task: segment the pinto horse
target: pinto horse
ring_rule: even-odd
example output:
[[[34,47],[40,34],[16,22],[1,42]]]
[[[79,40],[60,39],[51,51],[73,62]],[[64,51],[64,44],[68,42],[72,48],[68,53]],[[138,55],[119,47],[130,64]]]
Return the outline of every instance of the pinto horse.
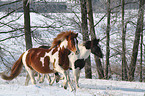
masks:
[[[24,65],[30,77],[32,84],[36,84],[36,82],[34,78],[33,70],[37,71],[39,73],[46,74],[50,73],[54,73],[58,72],[62,73],[65,78],[63,85],[63,86],[66,90],[68,84],[69,86],[71,91],[73,90],[72,86],[70,83],[69,73],[68,75],[67,72],[68,68],[69,70],[69,60],[68,55],[72,52],[75,54],[79,54],[78,43],[77,38],[78,34],[71,31],[65,31],[67,32],[62,32],[59,34],[58,34],[56,38],[54,38],[52,45],[50,49],[36,48],[32,48],[23,53],[20,57],[14,64],[11,70],[10,76],[8,76],[4,74],[1,75],[2,78],[6,80],[11,80],[18,76],[22,68],[22,65]]]
[[[80,51],[80,54],[76,55],[75,56],[72,52],[69,56],[69,57],[71,64],[70,64],[73,71],[74,79],[76,86],[76,88],[79,88],[78,82],[79,80],[81,69],[84,68],[85,64],[85,60],[88,58],[91,53],[95,55],[96,56],[101,57],[99,58],[103,58],[103,54],[99,44],[99,39],[92,39],[94,40],[84,42],[83,44],[78,46]]]
[[[80,52],[78,55],[72,54],[74,53],[69,54],[70,67],[73,71],[74,79],[76,86],[76,88],[79,88],[78,82],[79,80],[81,69],[84,68],[85,64],[85,60],[88,58],[91,53],[98,57],[103,58],[103,54],[99,44],[99,39],[92,39],[94,40],[84,42],[83,44],[78,45]],[[42,82],[44,79],[44,74],[41,79]],[[49,75],[48,77],[50,78]]]

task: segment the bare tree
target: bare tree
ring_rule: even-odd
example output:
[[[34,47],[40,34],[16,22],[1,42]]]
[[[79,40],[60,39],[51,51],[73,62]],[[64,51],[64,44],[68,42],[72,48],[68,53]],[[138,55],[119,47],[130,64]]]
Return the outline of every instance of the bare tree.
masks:
[[[110,0],[107,0],[107,22],[106,35],[106,63],[105,74],[105,78],[108,79],[109,78],[108,73],[109,68],[110,64],[109,62],[110,50],[110,44],[109,46],[110,40],[110,23],[111,15],[110,4]]]
[[[24,14],[24,26],[25,38],[26,46],[26,50],[30,49],[31,47],[32,49],[32,44],[31,33],[30,20],[30,13],[29,4],[29,0],[23,0],[23,4]]]
[[[140,39],[140,35],[143,30],[143,25],[144,11],[144,0],[139,0],[139,9],[138,14],[137,25],[135,34],[135,38],[133,46],[132,54],[131,58],[131,62],[129,66],[129,78],[128,76],[129,81],[133,81],[134,79],[134,74],[136,66],[137,57],[138,53],[138,48]]]
[[[143,57],[143,47],[142,49],[143,45],[143,29],[141,32],[141,37],[140,50],[140,80],[138,81],[142,82],[143,80],[143,75],[142,77],[143,73],[142,75],[143,71],[142,67]]]
[[[127,80],[128,79],[127,76],[127,68],[126,55],[126,42],[125,44],[126,38],[126,33],[124,23],[124,5],[125,1],[123,0],[122,1],[122,80]]]
[[[87,0],[87,10],[89,22],[91,39],[97,38],[96,37],[94,25],[93,13],[92,6],[92,0]],[[105,78],[104,77],[104,72],[101,62],[100,58],[94,55],[95,60],[98,73],[99,77],[99,79]]]
[[[86,0],[80,0],[81,9],[81,13],[82,25],[81,24],[82,29],[83,41],[85,41],[89,40],[88,30],[87,17],[87,11],[86,4]],[[90,57],[90,56],[86,59],[85,64],[85,77],[88,78],[92,78],[91,64]]]

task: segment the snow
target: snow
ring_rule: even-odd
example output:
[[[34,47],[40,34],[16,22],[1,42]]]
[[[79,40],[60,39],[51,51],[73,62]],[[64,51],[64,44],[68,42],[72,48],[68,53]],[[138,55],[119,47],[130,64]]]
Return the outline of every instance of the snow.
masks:
[[[75,91],[71,92],[69,89],[69,88],[66,90],[61,87],[63,80],[61,80],[58,84],[54,83],[52,86],[48,85],[46,78],[44,83],[37,83],[37,86],[31,84],[31,81],[28,86],[26,86],[24,85],[25,79],[26,78],[22,76],[18,76],[17,78],[11,81],[7,81],[3,80],[0,78],[0,96],[37,96],[144,96],[145,94],[145,83],[141,82],[137,82],[121,81],[108,80],[94,79],[90,79],[80,78],[79,82],[80,86],[80,89],[78,89]],[[71,79],[73,79],[72,77]]]

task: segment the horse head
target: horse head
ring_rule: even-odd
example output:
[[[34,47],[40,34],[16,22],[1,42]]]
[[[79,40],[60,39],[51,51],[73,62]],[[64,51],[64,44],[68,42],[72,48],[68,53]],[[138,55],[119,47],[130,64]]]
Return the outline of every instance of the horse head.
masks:
[[[70,33],[72,34],[68,35],[66,39],[67,39],[68,43],[68,44],[67,48],[76,54],[79,54],[80,50],[79,52],[78,44],[78,40],[77,39],[78,33]]]
[[[54,38],[51,48],[53,48],[57,46],[66,48],[71,51],[75,53],[75,54],[79,54],[80,50],[79,52],[78,44],[78,40],[77,39],[78,33],[74,33],[73,31],[65,31],[67,32],[62,32],[59,34],[58,34],[56,38]]]
[[[103,58],[103,54],[101,49],[99,43],[100,40],[98,39],[94,39],[90,41],[87,41],[85,44],[85,45],[87,49],[91,49],[91,53],[92,53],[97,56],[101,58]]]

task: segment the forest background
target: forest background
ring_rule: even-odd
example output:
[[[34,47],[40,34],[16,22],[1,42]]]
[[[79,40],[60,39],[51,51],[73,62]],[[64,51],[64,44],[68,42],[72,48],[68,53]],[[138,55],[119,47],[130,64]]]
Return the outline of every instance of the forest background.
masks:
[[[104,54],[104,58],[102,59],[92,55],[86,60],[86,64],[84,69],[81,71],[85,73],[85,78],[110,79],[115,77],[117,80],[136,81],[145,81],[145,52],[144,35],[145,37],[144,28],[144,0],[12,0],[8,1],[4,0],[0,0],[0,71],[4,71],[9,72],[13,64],[19,57],[23,52],[30,48],[34,47],[38,47],[41,45],[50,45],[54,37],[59,33],[67,30],[71,30],[79,34],[79,43],[96,38],[100,38],[100,44]],[[24,69],[22,73],[26,71]]]

